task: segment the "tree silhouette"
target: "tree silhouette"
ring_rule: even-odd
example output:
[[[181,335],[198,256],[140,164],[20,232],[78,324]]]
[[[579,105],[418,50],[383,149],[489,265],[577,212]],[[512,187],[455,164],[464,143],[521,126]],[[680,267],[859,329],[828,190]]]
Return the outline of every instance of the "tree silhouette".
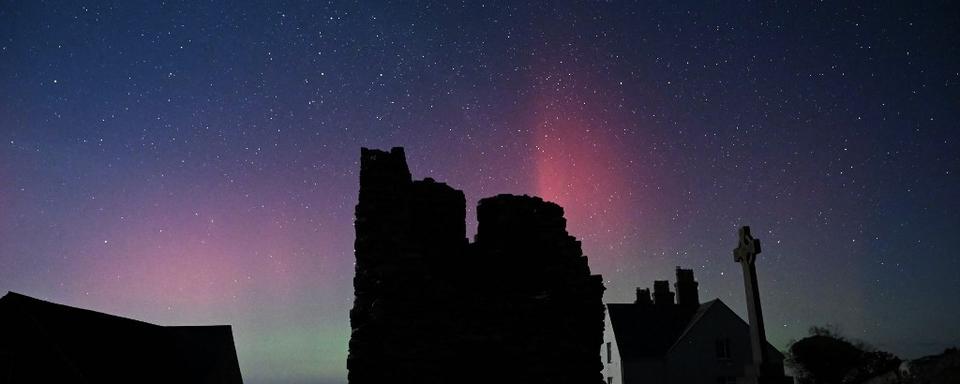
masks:
[[[788,350],[788,363],[801,384],[849,384],[858,383],[877,375],[895,368],[900,364],[901,360],[888,352],[877,350],[861,342],[850,341],[840,335],[835,327],[812,327],[809,332],[809,336],[791,343]]]

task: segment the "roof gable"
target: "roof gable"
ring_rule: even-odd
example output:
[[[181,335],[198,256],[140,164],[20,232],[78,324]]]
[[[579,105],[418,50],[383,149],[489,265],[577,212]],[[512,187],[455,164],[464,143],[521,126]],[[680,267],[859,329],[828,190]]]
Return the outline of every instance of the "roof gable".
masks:
[[[38,368],[61,369],[65,366],[71,367],[77,377],[82,377],[88,382],[184,382],[188,383],[227,382],[241,382],[241,378],[230,326],[166,327],[126,318],[49,302],[11,292],[0,298],[0,334],[13,341],[0,348],[0,354],[5,348],[15,353],[28,349],[33,353],[25,362]]]
[[[695,312],[685,310],[673,305],[664,306],[654,305],[622,304],[607,304],[608,314],[614,335],[616,339],[621,356],[625,358],[658,358],[663,357],[668,349],[677,339]]]
[[[702,304],[694,311],[686,311],[675,305],[666,306],[627,304],[607,304],[608,314],[620,354],[623,358],[658,359],[666,356],[705,319],[714,316],[732,316],[745,334],[749,335],[749,325],[718,298]],[[771,357],[783,361],[784,355],[768,342],[767,347]]]

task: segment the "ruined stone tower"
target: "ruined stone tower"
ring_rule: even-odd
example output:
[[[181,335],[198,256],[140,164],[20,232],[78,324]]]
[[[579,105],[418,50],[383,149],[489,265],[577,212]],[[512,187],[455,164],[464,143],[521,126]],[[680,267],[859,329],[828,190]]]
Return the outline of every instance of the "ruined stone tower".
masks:
[[[591,274],[579,242],[566,232],[562,207],[535,197],[502,195],[481,200],[477,209],[478,232],[472,244],[465,236],[465,200],[462,192],[432,180],[412,181],[402,147],[386,151],[361,149],[360,195],[355,217],[356,241],[355,303],[350,313],[352,329],[347,365],[350,384],[401,382],[436,383],[601,383],[601,364],[597,351],[603,340],[602,279]]]

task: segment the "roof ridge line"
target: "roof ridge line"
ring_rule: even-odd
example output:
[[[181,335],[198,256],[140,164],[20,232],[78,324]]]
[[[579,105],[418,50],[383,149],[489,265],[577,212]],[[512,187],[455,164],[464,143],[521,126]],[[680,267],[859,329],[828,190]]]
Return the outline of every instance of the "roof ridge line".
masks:
[[[698,322],[703,318],[704,314],[718,302],[722,303],[719,298],[716,298],[700,305],[696,312],[687,325],[671,346],[667,350],[664,355],[669,355],[673,350]]]

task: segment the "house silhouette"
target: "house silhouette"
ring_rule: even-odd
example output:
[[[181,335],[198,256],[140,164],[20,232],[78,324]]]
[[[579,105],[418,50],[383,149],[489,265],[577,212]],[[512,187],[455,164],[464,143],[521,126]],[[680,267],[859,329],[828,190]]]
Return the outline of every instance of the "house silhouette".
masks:
[[[701,304],[692,270],[677,268],[676,303],[667,281],[654,281],[653,299],[648,289],[638,289],[635,303],[607,303],[606,340],[601,353],[604,365],[604,376],[608,384],[646,384],[679,383],[728,384],[748,381],[746,371],[752,362],[750,326],[718,298]],[[783,378],[783,354],[770,344],[765,342],[770,363]]]
[[[10,291],[0,299],[0,383],[196,383],[211,384],[242,383],[241,376],[230,326],[161,326],[121,317],[44,301]]]

